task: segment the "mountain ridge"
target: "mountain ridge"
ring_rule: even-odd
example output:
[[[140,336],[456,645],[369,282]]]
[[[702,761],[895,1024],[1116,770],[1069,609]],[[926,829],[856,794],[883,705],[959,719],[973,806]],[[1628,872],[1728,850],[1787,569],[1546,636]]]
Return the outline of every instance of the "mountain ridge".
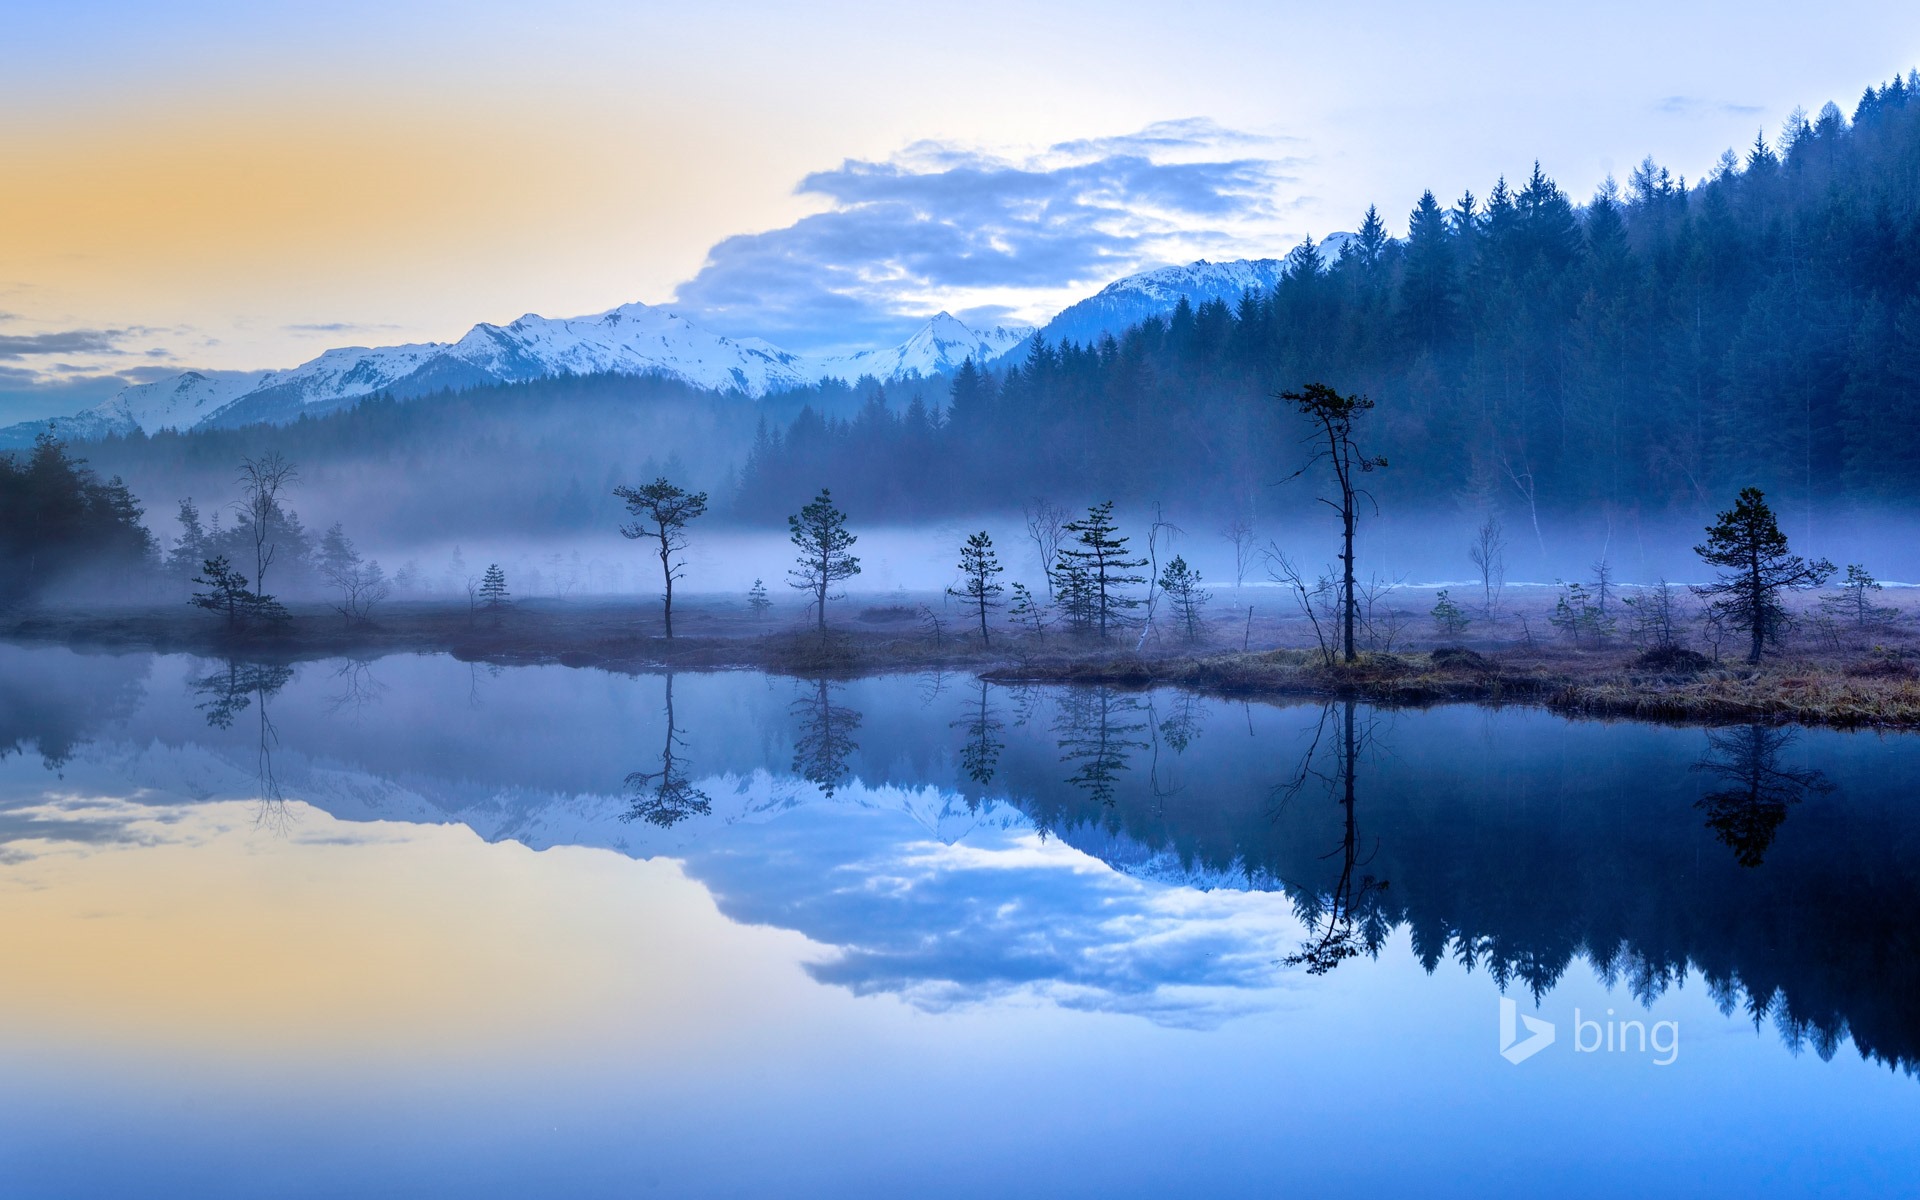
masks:
[[[832,356],[808,356],[787,351],[756,337],[732,337],[707,331],[673,307],[633,303],[578,317],[550,319],[530,312],[504,324],[478,323],[455,341],[334,347],[291,369],[244,371],[190,370],[161,380],[127,386],[107,401],[71,416],[27,421],[0,429],[0,449],[24,446],[48,428],[67,440],[90,440],[112,435],[280,423],[345,407],[380,393],[407,400],[440,391],[575,375],[604,374],[665,377],[709,391],[759,397],[835,379],[850,383],[869,375],[887,384],[948,374],[969,359],[985,365],[1021,354],[1038,333],[1051,340],[1089,341],[1172,310],[1183,296],[1196,306],[1216,299],[1234,302],[1248,289],[1269,290],[1280,277],[1281,259],[1255,259],[1159,267],[1126,276],[1063,311],[1040,329],[1010,323],[977,330],[946,311],[938,312],[899,345]],[[1331,258],[1345,234],[1333,234],[1320,246]]]

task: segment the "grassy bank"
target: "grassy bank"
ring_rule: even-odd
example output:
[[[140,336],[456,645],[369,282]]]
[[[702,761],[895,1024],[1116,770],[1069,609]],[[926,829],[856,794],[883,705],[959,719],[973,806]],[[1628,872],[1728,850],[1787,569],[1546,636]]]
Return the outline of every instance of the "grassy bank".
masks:
[[[736,605],[694,602],[676,610],[676,639],[660,637],[657,606],[640,601],[553,601],[527,603],[497,614],[434,601],[388,605],[374,622],[351,626],[320,607],[296,611],[283,629],[234,635],[195,610],[168,607],[15,613],[0,619],[0,637],[19,642],[289,661],[442,652],[464,660],[506,664],[547,663],[618,670],[753,668],[794,675],[840,676],[934,669],[965,670],[997,682],[1175,686],[1221,695],[1356,699],[1397,706],[1453,702],[1539,704],[1570,715],[1710,723],[1780,721],[1829,726],[1920,729],[1920,657],[1878,645],[1802,645],[1755,668],[1689,653],[1646,657],[1620,644],[1583,649],[1539,641],[1364,654],[1356,664],[1329,663],[1306,649],[1231,651],[1163,642],[1132,653],[1058,638],[997,637],[990,646],[906,603],[852,608],[823,636],[790,613],[758,621]],[[1283,624],[1263,622],[1242,632],[1278,642],[1290,633]]]

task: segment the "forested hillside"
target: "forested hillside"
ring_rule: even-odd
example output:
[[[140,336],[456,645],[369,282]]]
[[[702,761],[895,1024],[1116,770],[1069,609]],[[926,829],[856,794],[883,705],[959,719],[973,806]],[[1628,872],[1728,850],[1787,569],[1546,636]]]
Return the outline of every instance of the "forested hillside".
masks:
[[[1796,113],[1779,136],[1724,155],[1707,180],[1693,184],[1646,160],[1621,189],[1610,182],[1579,206],[1541,169],[1445,205],[1428,192],[1412,207],[1406,239],[1393,238],[1374,209],[1333,263],[1308,244],[1292,253],[1274,290],[1176,313],[1091,345],[1040,343],[1002,378],[967,368],[952,382],[950,411],[872,401],[851,420],[804,413],[784,428],[763,429],[742,475],[741,513],[774,518],[822,482],[860,510],[928,515],[1010,504],[1035,493],[1242,505],[1296,465],[1298,420],[1272,393],[1317,380],[1376,399],[1370,447],[1393,464],[1378,479],[1379,495],[1464,510],[1705,514],[1743,485],[1761,485],[1790,513],[1913,502],[1920,490],[1920,96],[1920,73],[1867,91],[1850,118],[1830,103],[1813,120]]]

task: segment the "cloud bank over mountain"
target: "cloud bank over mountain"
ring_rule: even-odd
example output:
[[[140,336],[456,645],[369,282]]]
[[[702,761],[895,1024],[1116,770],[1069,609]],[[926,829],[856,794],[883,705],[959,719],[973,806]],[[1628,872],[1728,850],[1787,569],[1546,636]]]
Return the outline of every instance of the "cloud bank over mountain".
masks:
[[[701,270],[677,291],[677,302],[725,333],[755,333],[802,352],[842,353],[902,339],[936,306],[972,325],[1043,319],[1069,298],[1146,266],[1259,247],[1256,227],[1274,214],[1274,190],[1293,161],[1271,156],[1274,140],[1194,119],[1159,123],[1130,134],[1065,142],[1028,154],[994,152],[943,141],[921,141],[882,161],[852,159],[804,178],[796,190],[829,206],[782,228],[727,238],[713,248]]]

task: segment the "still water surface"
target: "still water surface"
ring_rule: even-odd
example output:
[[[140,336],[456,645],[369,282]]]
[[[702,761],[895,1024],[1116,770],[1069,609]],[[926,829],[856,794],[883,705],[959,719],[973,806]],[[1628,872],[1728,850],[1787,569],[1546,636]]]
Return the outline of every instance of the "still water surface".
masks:
[[[561,668],[488,669],[437,656],[273,666],[0,646],[0,1195],[13,1196],[1134,1196],[1910,1194],[1920,1168],[1920,837],[1920,738],[1564,721],[1536,710],[1248,704],[1161,692],[991,687],[962,675],[809,682],[745,672],[629,677]]]

